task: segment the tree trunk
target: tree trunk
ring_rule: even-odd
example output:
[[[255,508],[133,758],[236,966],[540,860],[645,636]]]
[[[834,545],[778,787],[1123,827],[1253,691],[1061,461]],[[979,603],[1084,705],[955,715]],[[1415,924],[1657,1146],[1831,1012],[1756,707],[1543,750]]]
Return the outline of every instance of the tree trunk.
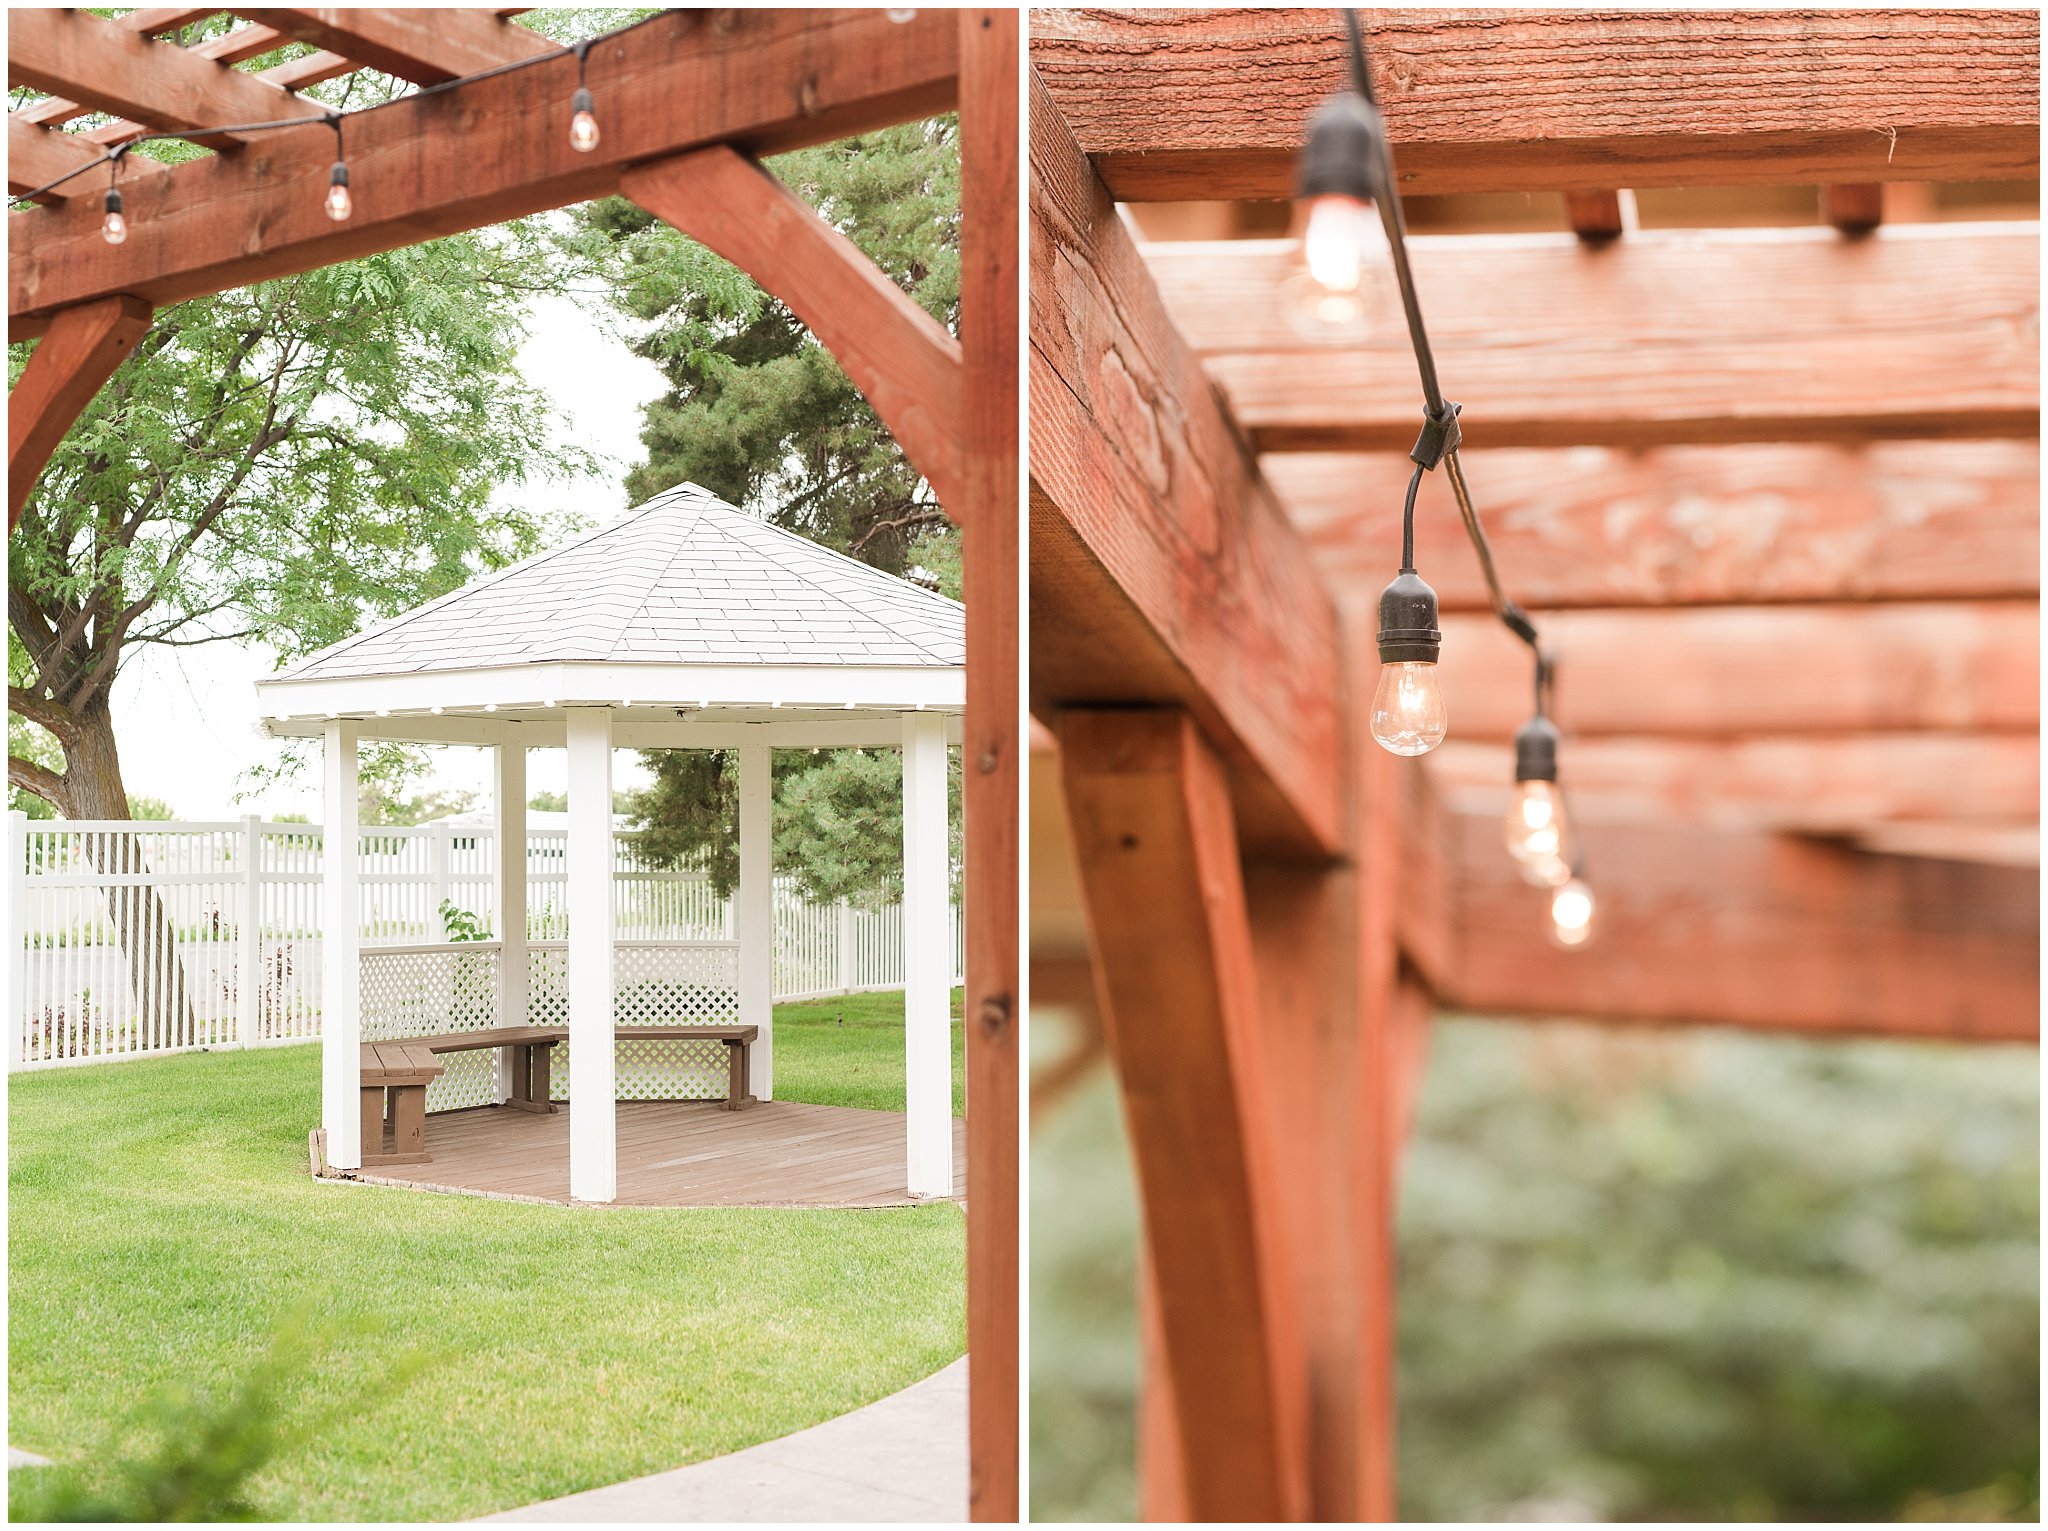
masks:
[[[104,897],[127,963],[134,1000],[135,1023],[143,1035],[165,1046],[189,1045],[199,1039],[171,913],[155,888],[139,881],[107,887]],[[78,737],[64,745],[70,815],[81,820],[128,820],[130,815],[109,707],[104,690],[78,716]],[[143,874],[149,870],[135,839],[128,834],[85,834],[85,853],[102,875]]]

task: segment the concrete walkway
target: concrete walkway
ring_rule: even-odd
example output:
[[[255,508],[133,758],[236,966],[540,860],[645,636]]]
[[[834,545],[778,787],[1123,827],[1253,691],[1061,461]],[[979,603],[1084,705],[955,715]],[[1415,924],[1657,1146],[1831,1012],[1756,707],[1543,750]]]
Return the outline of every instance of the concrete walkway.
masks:
[[[968,1503],[966,1358],[962,1358],[930,1377],[877,1402],[806,1430],[705,1462],[491,1516],[489,1521],[562,1523],[743,1522],[965,1522]]]

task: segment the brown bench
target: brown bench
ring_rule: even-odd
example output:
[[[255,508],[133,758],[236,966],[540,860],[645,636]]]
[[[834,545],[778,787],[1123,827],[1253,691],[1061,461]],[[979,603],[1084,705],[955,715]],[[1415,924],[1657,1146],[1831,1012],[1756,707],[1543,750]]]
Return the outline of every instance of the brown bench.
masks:
[[[366,1166],[431,1162],[424,1146],[425,1093],[427,1085],[444,1071],[432,1052],[416,1042],[363,1043],[360,1050],[361,1163]],[[386,1127],[390,1128],[390,1144],[386,1145]]]
[[[510,1059],[511,1089],[506,1105],[545,1115],[557,1109],[550,1099],[553,1048],[568,1039],[567,1027],[496,1027],[366,1044],[361,1047],[362,1159],[364,1166],[432,1162],[424,1147],[425,1089],[444,1070],[437,1054],[502,1047]],[[750,1050],[759,1033],[756,1026],[673,1025],[616,1028],[617,1041],[714,1040],[724,1043],[728,1057],[727,1110],[739,1110],[756,1103],[750,1089]],[[391,1147],[384,1147],[384,1129],[391,1127]]]

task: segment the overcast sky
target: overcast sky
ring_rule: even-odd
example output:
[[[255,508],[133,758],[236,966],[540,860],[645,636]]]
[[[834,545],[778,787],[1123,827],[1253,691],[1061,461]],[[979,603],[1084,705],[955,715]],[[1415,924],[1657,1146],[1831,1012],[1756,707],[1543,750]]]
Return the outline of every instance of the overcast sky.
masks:
[[[235,793],[247,768],[275,757],[284,748],[257,736],[254,682],[275,667],[270,651],[225,642],[188,650],[145,649],[127,663],[114,684],[115,720],[124,775],[130,794],[164,799],[180,819],[222,819],[298,811],[320,818],[318,768],[310,765],[295,783],[238,803]],[[603,475],[572,486],[546,483],[512,495],[539,504],[560,504],[566,494],[588,524],[608,520],[624,509],[623,476],[640,457],[641,406],[662,391],[659,370],[607,336],[591,316],[601,299],[540,298],[534,308],[520,367],[531,384],[546,394],[582,444],[608,461]],[[453,748],[436,751],[438,785],[488,791],[487,752]],[[530,790],[561,790],[565,765],[562,751],[534,751],[529,762]],[[625,755],[616,762],[619,785],[629,785],[639,775]]]

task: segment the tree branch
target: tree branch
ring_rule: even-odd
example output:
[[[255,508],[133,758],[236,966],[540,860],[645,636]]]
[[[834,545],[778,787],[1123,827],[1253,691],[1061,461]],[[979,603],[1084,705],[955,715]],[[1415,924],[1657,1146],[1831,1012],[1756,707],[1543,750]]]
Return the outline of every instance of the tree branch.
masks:
[[[68,709],[26,688],[10,685],[9,690],[10,709],[49,732],[64,744],[74,743],[80,736],[82,729],[77,717]]]
[[[8,759],[8,777],[10,785],[28,791],[51,805],[61,816],[72,817],[69,785],[65,776],[30,761],[10,755]]]

